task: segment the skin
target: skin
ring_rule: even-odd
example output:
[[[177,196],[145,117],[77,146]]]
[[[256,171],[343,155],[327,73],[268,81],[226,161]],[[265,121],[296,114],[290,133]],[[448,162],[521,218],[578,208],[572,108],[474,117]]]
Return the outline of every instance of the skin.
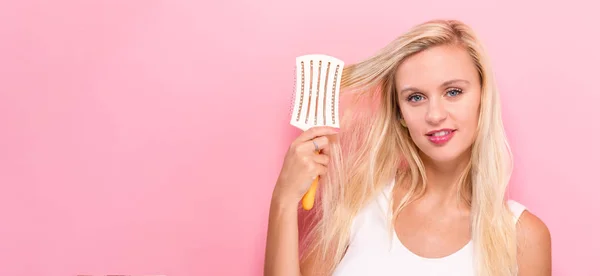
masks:
[[[398,69],[396,76],[396,87],[399,94],[399,105],[402,112],[403,122],[421,153],[421,157],[425,164],[428,180],[426,194],[402,210],[395,223],[396,237],[413,253],[426,258],[437,258],[449,255],[466,245],[471,238],[468,206],[455,196],[458,188],[456,182],[470,155],[470,147],[474,141],[481,93],[477,73],[470,57],[463,49],[450,46],[441,46],[428,49],[405,60]],[[329,140],[334,137],[337,131],[327,127],[316,127],[305,132],[292,142],[285,157],[283,166],[273,192],[270,209],[264,270],[264,275],[310,275],[314,262],[309,259],[300,267],[298,252],[298,204],[315,176],[325,174],[329,158]],[[551,275],[551,257],[550,234],[545,224],[528,210],[520,216],[517,236],[519,251],[518,261],[520,269],[519,276]],[[429,131],[443,128],[456,129],[454,137],[442,146],[431,143],[425,134]],[[313,139],[322,150],[320,155],[314,155]],[[403,192],[401,188],[394,194],[396,203]]]
[[[465,51],[456,47],[443,46],[432,48],[406,59],[399,67],[396,73],[396,85],[399,96],[398,104],[402,112],[403,124],[408,130],[414,142],[420,151],[429,181],[425,195],[410,205],[400,213],[395,225],[396,233],[401,242],[414,253],[420,256],[430,258],[438,258],[450,255],[466,245],[471,238],[469,217],[470,213],[469,207],[456,196],[458,187],[457,182],[460,173],[468,161],[471,146],[475,138],[481,91],[479,86],[478,75],[471,59]],[[450,129],[455,130],[453,138],[444,145],[438,145],[429,141],[427,133],[440,129]],[[397,203],[404,192],[400,189],[395,195]]]
[[[428,182],[425,194],[402,211],[395,222],[395,228],[398,239],[413,253],[426,258],[438,258],[450,255],[465,246],[471,238],[469,217],[470,211],[465,202],[456,196],[458,188],[458,179],[470,156],[470,148],[475,140],[481,96],[480,84],[477,71],[469,54],[461,47],[446,45],[431,48],[406,59],[399,67],[396,74],[396,85],[399,97],[398,105],[402,111],[403,124],[408,130],[414,142],[417,146],[426,168]],[[521,276],[536,275],[551,275],[551,238],[547,227],[538,217],[526,210],[520,217],[517,237],[519,250],[518,259]],[[442,146],[430,142],[426,133],[440,129],[450,129],[455,130],[453,138]],[[400,189],[394,195],[397,202],[404,192]]]
[[[284,158],[284,163],[274,189],[270,207],[264,270],[264,276],[271,275],[275,276],[282,275],[302,275],[299,262],[298,229],[298,203],[309,188],[314,178],[318,175],[323,176],[326,172],[329,159],[329,140],[337,133],[337,129],[326,127],[315,127],[304,132],[292,142]],[[315,155],[313,141],[317,143],[321,154]]]

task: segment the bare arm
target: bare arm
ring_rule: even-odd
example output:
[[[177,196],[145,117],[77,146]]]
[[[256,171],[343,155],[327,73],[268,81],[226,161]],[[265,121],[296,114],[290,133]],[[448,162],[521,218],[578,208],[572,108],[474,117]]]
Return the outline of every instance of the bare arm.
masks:
[[[552,275],[551,258],[551,237],[548,229],[544,222],[536,216],[528,211],[524,211],[519,220],[517,231],[518,246],[519,250],[518,256],[519,276],[548,276]]]
[[[298,227],[298,202],[286,201],[274,195],[270,208],[267,239],[264,273],[265,276],[277,276],[282,275],[297,276],[301,276],[299,264]]]
[[[309,188],[315,177],[323,175],[327,172],[327,164],[329,160],[328,152],[329,148],[329,138],[325,135],[334,135],[338,130],[328,127],[314,127],[302,133],[291,145],[286,155],[283,166],[273,192],[270,207],[264,267],[264,276],[301,276],[299,254],[298,203]],[[320,150],[320,154],[315,154],[316,149]]]

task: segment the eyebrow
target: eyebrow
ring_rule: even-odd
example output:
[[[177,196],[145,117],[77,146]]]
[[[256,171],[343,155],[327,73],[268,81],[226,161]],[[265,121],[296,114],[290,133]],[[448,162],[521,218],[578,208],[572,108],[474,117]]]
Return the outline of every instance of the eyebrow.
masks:
[[[470,82],[466,80],[462,79],[454,79],[446,81],[439,86],[442,87],[457,83],[463,83],[468,85]],[[405,86],[400,90],[400,94],[404,93],[408,91],[419,91],[419,89],[409,86]]]

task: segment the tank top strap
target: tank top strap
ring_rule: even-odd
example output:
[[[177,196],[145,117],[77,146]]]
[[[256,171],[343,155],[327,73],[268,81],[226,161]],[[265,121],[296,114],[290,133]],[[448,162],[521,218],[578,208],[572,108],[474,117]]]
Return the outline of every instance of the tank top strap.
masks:
[[[514,217],[514,221],[516,224],[518,220],[522,214],[526,209],[526,207],[520,203],[514,200],[509,200],[508,199],[507,204],[509,208],[512,212]]]

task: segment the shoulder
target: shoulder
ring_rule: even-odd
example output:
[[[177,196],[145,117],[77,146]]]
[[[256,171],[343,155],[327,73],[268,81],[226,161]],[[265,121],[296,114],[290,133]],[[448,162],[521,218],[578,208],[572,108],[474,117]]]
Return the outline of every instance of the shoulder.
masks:
[[[523,276],[530,275],[551,275],[551,237],[549,229],[542,220],[530,211],[525,209],[524,206],[514,201],[509,201],[509,205],[514,213],[516,209],[515,217],[517,221],[516,225],[518,253],[519,275]]]

